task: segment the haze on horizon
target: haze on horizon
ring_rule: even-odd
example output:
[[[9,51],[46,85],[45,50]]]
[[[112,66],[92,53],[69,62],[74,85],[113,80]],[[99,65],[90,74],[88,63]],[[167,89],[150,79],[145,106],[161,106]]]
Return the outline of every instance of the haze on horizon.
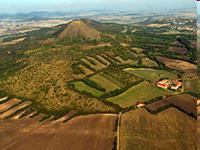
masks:
[[[57,11],[61,11],[65,12],[72,11],[97,10],[109,10],[113,11],[118,10],[141,11],[161,11],[176,10],[180,10],[191,9],[196,8],[196,0],[0,0],[0,13],[15,13],[22,12],[43,11],[50,11],[52,12]]]

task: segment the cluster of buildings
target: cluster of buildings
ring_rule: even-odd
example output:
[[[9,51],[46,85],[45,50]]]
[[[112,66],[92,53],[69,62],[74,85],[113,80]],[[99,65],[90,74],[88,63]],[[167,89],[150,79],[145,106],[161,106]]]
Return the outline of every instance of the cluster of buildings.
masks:
[[[164,79],[162,80],[161,80],[156,83],[157,87],[165,89],[168,89],[176,91],[180,89],[182,89],[183,85],[183,83],[181,81],[177,80]],[[139,101],[134,105],[138,108],[142,108],[145,107],[145,102],[141,101]]]
[[[181,88],[182,88],[183,85],[181,81],[177,80],[173,80],[166,79],[159,81],[157,83],[158,88],[159,87],[165,89],[177,90]]]

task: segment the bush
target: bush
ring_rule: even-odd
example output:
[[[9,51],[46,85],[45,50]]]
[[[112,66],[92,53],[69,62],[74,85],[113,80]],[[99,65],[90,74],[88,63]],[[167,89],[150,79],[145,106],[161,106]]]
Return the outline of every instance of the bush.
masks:
[[[4,90],[0,90],[0,98],[7,96],[7,94]]]

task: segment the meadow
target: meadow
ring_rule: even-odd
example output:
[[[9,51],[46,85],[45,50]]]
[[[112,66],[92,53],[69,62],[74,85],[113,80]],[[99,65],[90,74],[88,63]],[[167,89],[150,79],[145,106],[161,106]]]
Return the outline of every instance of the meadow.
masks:
[[[145,102],[155,98],[158,97],[169,95],[173,93],[173,92],[166,90],[161,89],[153,85],[149,82],[147,81],[143,81],[137,85],[132,87],[123,93],[115,97],[108,98],[107,100],[114,103],[118,104],[122,107],[124,108],[135,105],[138,101],[143,101]]]
[[[166,79],[164,78],[173,79],[177,79],[178,77],[177,75],[171,72],[169,72],[165,70],[152,69],[146,68],[128,68],[123,70],[125,71],[136,76],[144,79],[147,80],[154,82],[159,81],[161,79]]]

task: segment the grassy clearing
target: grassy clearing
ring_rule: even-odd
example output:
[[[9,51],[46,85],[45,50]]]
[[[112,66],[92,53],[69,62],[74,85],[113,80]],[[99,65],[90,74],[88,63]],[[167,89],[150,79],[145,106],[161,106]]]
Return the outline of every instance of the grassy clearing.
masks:
[[[110,92],[116,90],[116,89],[120,89],[120,88],[116,83],[112,82],[113,81],[106,78],[100,74],[97,74],[93,76],[89,79],[95,82],[106,90],[106,92]]]
[[[179,78],[178,77],[176,74],[163,70],[152,69],[144,68],[128,68],[123,70],[138,77],[142,78],[146,80],[152,81],[154,82],[164,78],[175,79]]]
[[[89,86],[83,82],[82,81],[78,81],[74,83],[74,88],[81,92],[85,92],[90,94],[96,97],[99,97],[104,94],[104,92],[96,89]]]
[[[158,97],[172,94],[173,92],[166,90],[161,89],[156,87],[157,86],[152,85],[148,82],[147,81],[143,81],[137,85],[132,87],[125,92],[120,95],[116,96],[117,97],[108,98],[107,100],[111,102],[119,104],[120,106],[124,108],[134,105],[138,101],[144,101],[144,102],[155,98]]]

